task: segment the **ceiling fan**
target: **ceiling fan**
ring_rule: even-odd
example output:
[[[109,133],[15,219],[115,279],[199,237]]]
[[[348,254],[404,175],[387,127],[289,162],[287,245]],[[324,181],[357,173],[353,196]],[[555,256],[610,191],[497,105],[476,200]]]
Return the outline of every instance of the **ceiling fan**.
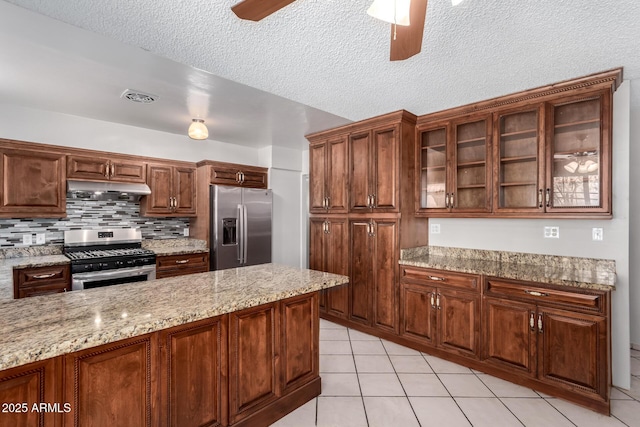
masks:
[[[390,60],[393,61],[405,60],[415,55],[421,51],[423,33],[427,6],[427,0],[411,0],[409,12],[410,25],[406,26],[393,24],[391,30]],[[259,21],[286,6],[294,2],[296,0],[244,0],[230,8],[239,18],[254,21]]]

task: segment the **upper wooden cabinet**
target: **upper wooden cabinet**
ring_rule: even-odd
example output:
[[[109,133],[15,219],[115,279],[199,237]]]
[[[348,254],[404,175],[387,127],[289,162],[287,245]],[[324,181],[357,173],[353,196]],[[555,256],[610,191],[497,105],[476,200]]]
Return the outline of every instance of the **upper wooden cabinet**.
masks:
[[[310,181],[309,186],[310,196],[310,213],[348,213],[348,183],[347,179],[348,175],[347,168],[348,152],[347,135],[339,135],[328,139],[310,143],[310,156]]]
[[[148,164],[147,183],[151,189],[151,194],[144,197],[141,203],[140,211],[142,216],[160,216],[191,217],[196,216],[196,168],[194,167],[173,165],[169,164]]]
[[[419,183],[417,189],[418,211],[423,213],[454,212],[491,212],[491,117],[485,114],[480,116],[439,123],[418,126],[418,140],[416,156]]]
[[[222,185],[237,186],[256,188],[267,188],[268,169],[260,167],[243,165],[239,164],[211,161],[206,161],[198,162],[197,166],[209,166],[210,174],[209,183]]]
[[[36,150],[4,148],[0,143],[0,154],[2,158],[0,164],[0,175],[2,182],[0,189],[0,217],[22,218],[27,217],[43,217],[54,218],[66,216],[65,154]]]
[[[146,179],[146,163],[142,160],[129,157],[112,156],[106,157],[102,157],[75,155],[69,155],[67,158],[67,179],[77,179],[103,181],[111,181],[137,183],[144,183]]]
[[[509,217],[612,218],[611,174],[612,95],[621,79],[621,69],[610,71],[420,117],[417,122],[416,173],[416,215],[476,217],[497,216]]]

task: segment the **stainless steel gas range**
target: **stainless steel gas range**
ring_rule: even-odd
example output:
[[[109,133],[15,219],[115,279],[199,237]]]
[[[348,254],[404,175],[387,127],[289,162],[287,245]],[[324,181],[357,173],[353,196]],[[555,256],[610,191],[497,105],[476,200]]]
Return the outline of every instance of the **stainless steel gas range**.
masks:
[[[153,252],[141,247],[142,238],[140,229],[104,229],[102,230],[72,230],[64,232],[64,243],[63,252],[71,260],[72,290],[79,290],[156,279],[156,258]]]

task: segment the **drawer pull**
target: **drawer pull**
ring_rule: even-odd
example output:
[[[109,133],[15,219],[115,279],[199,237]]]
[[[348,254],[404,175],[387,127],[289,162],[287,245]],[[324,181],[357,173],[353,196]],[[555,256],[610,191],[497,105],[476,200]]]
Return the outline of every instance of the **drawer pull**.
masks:
[[[44,279],[53,277],[57,274],[55,273],[48,273],[50,274],[46,274],[34,275],[33,278],[36,279]]]
[[[186,260],[176,260],[176,264],[185,264],[189,262],[189,259],[184,259]]]
[[[428,276],[430,280],[437,281],[444,281],[447,279],[443,277],[432,276]]]
[[[549,294],[536,291],[526,290],[524,292],[530,295],[540,297],[545,297],[549,295]]]

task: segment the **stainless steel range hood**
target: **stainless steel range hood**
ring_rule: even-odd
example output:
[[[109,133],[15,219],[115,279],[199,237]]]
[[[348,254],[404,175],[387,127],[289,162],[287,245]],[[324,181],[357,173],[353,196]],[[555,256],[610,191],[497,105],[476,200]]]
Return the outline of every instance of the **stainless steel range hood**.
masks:
[[[73,180],[67,180],[67,197],[76,199],[95,200],[126,200],[137,201],[143,196],[151,194],[150,187],[145,184],[139,183],[100,182]]]

